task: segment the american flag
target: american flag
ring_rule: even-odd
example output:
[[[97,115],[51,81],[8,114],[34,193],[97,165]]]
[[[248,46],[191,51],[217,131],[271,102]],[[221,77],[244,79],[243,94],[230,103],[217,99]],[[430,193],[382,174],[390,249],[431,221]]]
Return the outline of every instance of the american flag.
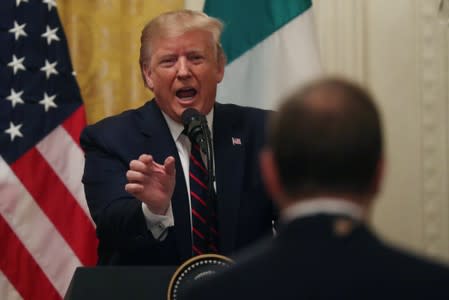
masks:
[[[66,39],[57,13],[55,0],[0,0],[0,299],[62,299],[67,289],[76,267],[83,265],[93,265],[96,260],[96,242],[94,225],[89,215],[81,182],[84,155],[79,145],[79,135],[86,123],[82,100],[70,60]]]
[[[232,137],[232,144],[235,145],[241,145],[242,143],[241,144],[241,140],[240,138]]]

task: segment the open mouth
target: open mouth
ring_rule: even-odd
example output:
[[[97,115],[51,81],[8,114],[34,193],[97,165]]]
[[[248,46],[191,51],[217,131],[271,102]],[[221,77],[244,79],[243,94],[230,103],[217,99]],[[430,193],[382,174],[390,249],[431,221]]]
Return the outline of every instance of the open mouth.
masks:
[[[176,91],[176,95],[179,99],[184,100],[190,100],[194,98],[197,93],[197,90],[189,87],[190,88],[182,88]]]

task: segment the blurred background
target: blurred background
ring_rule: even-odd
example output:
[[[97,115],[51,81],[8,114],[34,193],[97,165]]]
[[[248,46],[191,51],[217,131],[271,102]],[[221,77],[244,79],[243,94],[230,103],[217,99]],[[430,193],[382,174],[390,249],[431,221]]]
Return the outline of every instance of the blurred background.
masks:
[[[58,2],[58,10],[68,41],[72,60],[86,108],[88,123],[92,123],[110,115],[118,113],[126,109],[137,107],[153,97],[151,92],[144,88],[139,69],[138,59],[140,46],[140,34],[143,27],[149,20],[163,12],[184,7],[184,0],[149,1],[138,0],[65,0]]]

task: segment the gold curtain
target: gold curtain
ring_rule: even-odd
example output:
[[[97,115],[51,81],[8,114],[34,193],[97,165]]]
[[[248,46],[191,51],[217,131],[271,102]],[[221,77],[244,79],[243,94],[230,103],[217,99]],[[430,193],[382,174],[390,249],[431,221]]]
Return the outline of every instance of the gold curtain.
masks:
[[[141,105],[152,97],[151,92],[143,86],[138,61],[141,29],[150,19],[166,11],[183,8],[184,0],[59,0],[58,5],[59,14],[67,37],[73,64],[86,108],[88,123],[93,123],[107,116],[113,115],[130,108],[134,108]]]

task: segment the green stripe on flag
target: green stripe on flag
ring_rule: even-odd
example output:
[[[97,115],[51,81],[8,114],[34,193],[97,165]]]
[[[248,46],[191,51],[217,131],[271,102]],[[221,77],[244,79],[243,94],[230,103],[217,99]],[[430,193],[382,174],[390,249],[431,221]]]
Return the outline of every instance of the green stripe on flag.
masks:
[[[311,0],[206,0],[204,8],[204,12],[223,21],[225,26],[221,41],[229,63],[260,42],[294,18],[298,16],[311,7]]]

